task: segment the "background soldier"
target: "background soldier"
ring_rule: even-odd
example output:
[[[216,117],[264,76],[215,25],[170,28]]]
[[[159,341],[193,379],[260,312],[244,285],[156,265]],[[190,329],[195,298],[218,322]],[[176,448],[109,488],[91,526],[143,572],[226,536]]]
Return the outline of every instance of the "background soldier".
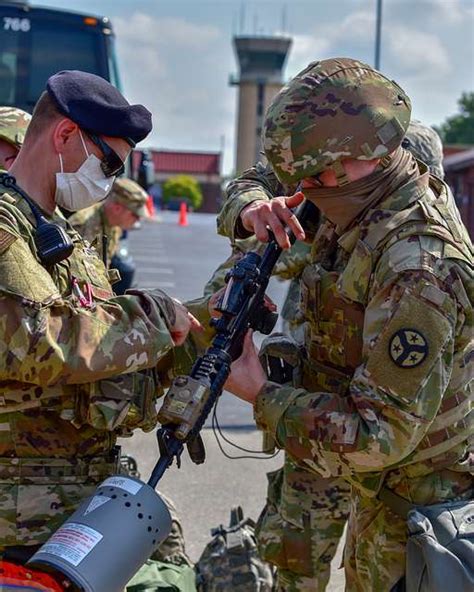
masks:
[[[8,170],[16,157],[23,143],[27,127],[31,118],[30,114],[20,109],[12,107],[0,107],[0,170]]]
[[[112,258],[118,251],[123,230],[130,230],[140,219],[149,217],[146,207],[148,193],[134,181],[127,178],[119,178],[115,182],[109,195],[105,201],[73,214],[68,220],[83,237],[101,253],[103,259],[109,265]],[[102,253],[105,242],[107,246],[106,253]]]
[[[409,101],[401,89],[367,66],[352,60],[327,60],[310,65],[278,95],[267,114],[265,148],[270,164],[283,182],[303,181],[303,191],[323,212],[325,216],[312,248],[311,263],[303,272],[303,303],[307,327],[302,389],[279,387],[266,381],[248,338],[246,355],[236,364],[229,387],[246,400],[255,402],[257,423],[264,429],[269,429],[294,460],[324,475],[342,475],[355,485],[345,564],[349,589],[389,590],[404,574],[405,523],[374,497],[383,488],[385,468],[392,465],[385,486],[418,505],[472,496],[472,477],[464,463],[470,426],[465,416],[450,419],[447,412],[454,398],[467,396],[463,359],[467,327],[462,313],[460,326],[455,324],[448,310],[468,310],[470,302],[451,286],[449,275],[454,274],[460,287],[468,281],[469,242],[447,187],[427,173],[423,164],[416,165],[405,152],[397,149],[409,120]],[[280,198],[276,209],[267,198],[242,210],[242,202],[228,207],[241,218],[234,230],[264,228],[267,224],[276,232],[274,213],[285,223],[291,222],[291,212],[284,209],[286,199]],[[447,254],[440,274],[438,251],[443,243]],[[439,244],[422,239],[425,232],[437,237]],[[446,352],[457,342],[454,361]],[[448,487],[435,487],[440,478],[447,479]],[[357,115],[350,110],[355,105],[362,105]],[[231,216],[220,225],[230,225]]]
[[[58,204],[72,211],[88,206],[105,198],[116,175],[120,174],[132,147],[151,131],[151,115],[142,105],[130,105],[115,88],[98,76],[77,71],[63,71],[51,77],[35,109],[22,149],[10,170],[18,184],[2,194],[0,205],[0,316],[2,320],[1,407],[0,484],[0,547],[2,560],[23,564],[108,474],[118,473],[119,451],[115,444],[117,436],[130,434],[137,427],[150,431],[156,424],[155,400],[162,388],[155,367],[173,347],[184,342],[189,330],[199,325],[184,307],[160,291],[134,291],[125,296],[114,297],[104,265],[96,251],[81,239],[59,212]],[[40,231],[50,233],[47,251],[38,239]]]

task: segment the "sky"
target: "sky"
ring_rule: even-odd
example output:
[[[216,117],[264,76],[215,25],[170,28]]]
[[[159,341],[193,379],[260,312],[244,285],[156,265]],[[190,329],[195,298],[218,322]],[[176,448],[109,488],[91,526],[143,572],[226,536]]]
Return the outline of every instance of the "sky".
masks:
[[[224,151],[223,172],[230,175],[234,167],[237,88],[229,86],[229,75],[239,73],[232,45],[234,34],[287,34],[293,41],[284,73],[284,80],[290,79],[311,61],[333,57],[353,57],[373,65],[374,58],[376,0],[104,0],[33,0],[33,4],[70,9],[110,18],[116,34],[116,46],[124,93],[129,101],[145,104],[153,114],[154,130],[142,146],[173,150]],[[439,124],[458,111],[457,102],[463,92],[474,90],[474,0],[383,0],[382,21],[381,71],[398,82],[412,99],[413,116],[429,124]]]

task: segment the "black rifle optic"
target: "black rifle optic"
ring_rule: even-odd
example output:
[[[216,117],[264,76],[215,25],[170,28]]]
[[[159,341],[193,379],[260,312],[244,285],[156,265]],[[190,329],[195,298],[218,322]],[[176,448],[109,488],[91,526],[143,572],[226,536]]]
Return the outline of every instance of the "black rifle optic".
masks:
[[[199,433],[218,398],[230,373],[231,363],[241,355],[245,335],[250,328],[267,335],[272,331],[277,319],[277,314],[272,312],[265,306],[264,297],[274,267],[281,253],[281,248],[273,236],[262,255],[251,251],[241,259],[226,276],[227,287],[217,309],[221,314],[220,318],[212,320],[216,333],[211,345],[202,356],[197,359],[189,375],[176,377],[166,395],[158,417],[162,426],[157,432],[160,456],[147,484],[154,488],[175,457],[179,468],[181,454],[186,443],[192,461],[199,464],[205,461],[205,450]],[[299,209],[297,215],[299,221],[304,226],[306,220],[315,216],[315,206],[306,200]],[[295,236],[289,231],[289,240],[292,245],[295,241]]]

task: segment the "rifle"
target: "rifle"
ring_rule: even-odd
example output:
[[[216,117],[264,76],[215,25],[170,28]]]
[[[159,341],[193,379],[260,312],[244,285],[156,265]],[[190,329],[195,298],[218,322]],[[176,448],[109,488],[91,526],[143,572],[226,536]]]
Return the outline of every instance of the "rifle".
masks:
[[[147,484],[154,488],[175,458],[179,468],[181,455],[186,444],[192,461],[198,465],[205,461],[205,451],[200,432],[209,414],[221,393],[231,370],[231,363],[241,355],[244,337],[249,328],[268,335],[274,328],[278,315],[265,308],[264,297],[274,267],[282,251],[273,234],[262,256],[254,252],[247,253],[226,275],[226,289],[216,309],[222,315],[217,319],[212,319],[216,334],[210,346],[203,355],[196,360],[189,375],[176,377],[166,395],[158,416],[162,427],[157,430],[157,435],[160,455]],[[302,224],[313,216],[315,208],[311,202],[305,201],[298,210],[297,217]],[[291,231],[288,235],[291,245],[297,240]]]

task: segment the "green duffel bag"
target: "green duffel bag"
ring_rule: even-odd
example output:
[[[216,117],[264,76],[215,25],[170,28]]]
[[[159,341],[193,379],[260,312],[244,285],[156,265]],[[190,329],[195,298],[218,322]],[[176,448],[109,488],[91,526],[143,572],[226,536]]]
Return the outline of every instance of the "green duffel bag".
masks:
[[[179,566],[169,563],[152,560],[148,560],[129,583],[126,588],[126,592],[196,592],[195,577],[194,569],[186,565]]]

